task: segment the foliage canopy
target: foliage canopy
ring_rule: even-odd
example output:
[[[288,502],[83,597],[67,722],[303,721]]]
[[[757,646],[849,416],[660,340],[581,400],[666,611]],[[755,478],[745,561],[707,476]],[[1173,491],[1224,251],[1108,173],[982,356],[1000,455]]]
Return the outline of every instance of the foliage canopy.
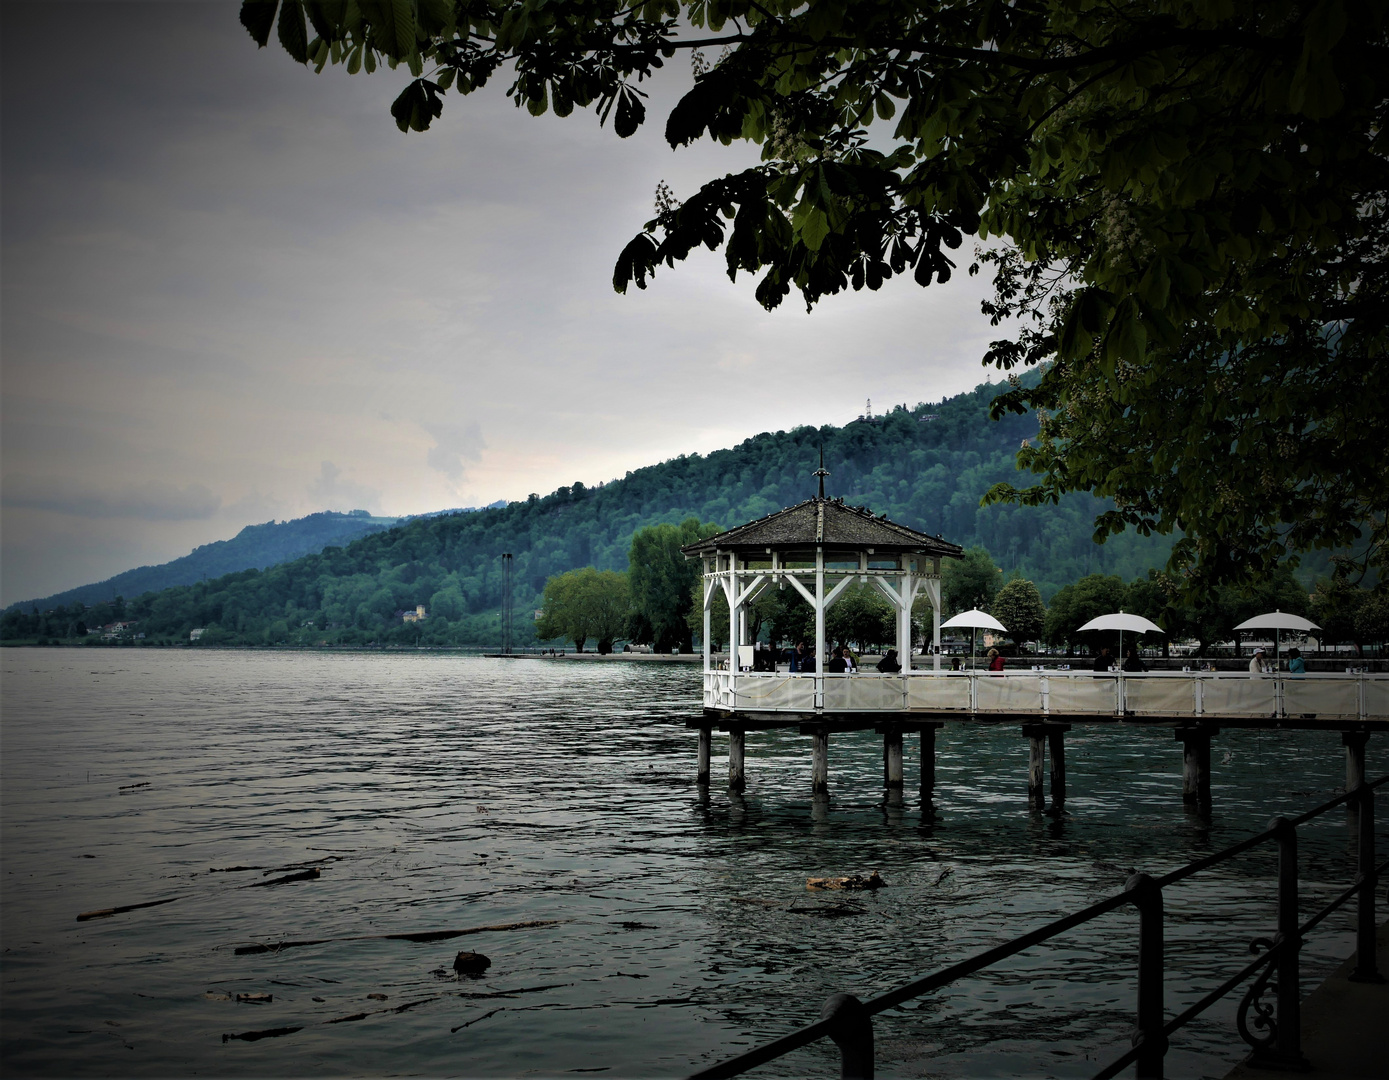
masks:
[[[998,239],[981,257],[996,267],[996,297],[985,310],[1016,329],[984,358],[1000,367],[1043,366],[1041,383],[1003,395],[995,410],[1037,409],[1043,432],[1019,459],[1040,477],[1030,488],[999,483],[989,497],[1038,504],[1079,489],[1115,499],[1096,520],[1097,531],[1181,532],[1170,566],[1193,593],[1203,581],[1254,581],[1292,551],[1351,547],[1361,563],[1386,561],[1389,473],[1378,465],[1387,391],[1376,373],[1386,346],[1386,107],[1389,73],[1385,6],[1377,0],[1038,0],[1013,5],[992,0],[657,0],[628,6],[608,0],[246,0],[241,21],[262,46],[272,36],[300,63],[407,67],[413,77],[390,108],[401,131],[429,129],[449,91],[470,94],[505,72],[510,97],[533,114],[591,106],[625,138],[646,119],[641,83],[681,51],[691,54],[697,78],[666,119],[665,137],[673,147],[704,137],[760,143],[761,164],[708,182],[682,204],[670,199],[619,256],[613,282],[620,292],[702,247],[723,249],[729,275],[757,274],[756,298],[773,309],[795,288],[806,303],[910,273],[922,287],[950,280],[964,236]]]

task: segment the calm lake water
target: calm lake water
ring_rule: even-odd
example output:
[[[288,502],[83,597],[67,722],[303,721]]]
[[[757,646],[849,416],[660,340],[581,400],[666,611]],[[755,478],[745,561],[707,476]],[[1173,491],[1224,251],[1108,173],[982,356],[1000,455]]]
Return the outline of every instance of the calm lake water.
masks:
[[[906,805],[887,806],[881,795],[881,742],[869,732],[832,738],[829,809],[809,798],[809,739],[795,734],[749,734],[747,794],[699,793],[694,779],[699,672],[694,667],[420,656],[9,649],[0,654],[3,697],[1,1066],[7,1076],[680,1075],[817,1018],[825,997],[840,990],[867,997],[1119,890],[1130,867],[1158,873],[1262,829],[1274,813],[1298,813],[1340,792],[1345,760],[1336,734],[1226,732],[1214,741],[1214,821],[1190,817],[1180,802],[1181,747],[1167,730],[1075,729],[1068,737],[1069,814],[1060,824],[1027,812],[1027,745],[1015,727],[946,726],[939,737],[937,823],[922,822],[915,796],[917,740],[909,736]],[[1087,1076],[1129,1046],[1137,917],[1126,910],[878,1020],[879,1076]],[[1274,857],[1269,848],[1167,891],[1168,1015],[1244,962],[1249,938],[1273,929]],[[1305,910],[1351,881],[1353,844],[1339,809],[1301,831]],[[1177,1036],[1167,1062],[1172,1076],[1219,1076],[1242,1055],[1229,1002]],[[1349,914],[1326,921],[1306,947],[1308,985],[1353,950]],[[872,894],[806,893],[805,878],[878,870],[890,886]],[[802,1051],[753,1075],[838,1075],[828,1044]],[[419,943],[380,937],[535,920],[554,924]],[[450,967],[460,948],[486,953],[492,964],[482,978],[456,979]],[[78,923],[78,913],[169,898],[176,902]],[[319,939],[324,943],[238,956],[238,946]],[[1389,770],[1385,740],[1370,741],[1371,774]],[[317,867],[318,879],[250,887]],[[296,1028],[253,1041],[223,1036]],[[269,1003],[237,1002],[237,994],[272,994]],[[715,779],[727,741],[715,737]]]

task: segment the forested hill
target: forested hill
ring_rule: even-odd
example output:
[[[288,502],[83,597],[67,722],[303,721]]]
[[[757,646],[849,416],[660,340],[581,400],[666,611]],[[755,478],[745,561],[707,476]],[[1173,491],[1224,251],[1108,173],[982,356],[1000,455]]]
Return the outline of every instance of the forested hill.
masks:
[[[474,644],[495,645],[502,588],[500,554],[514,552],[519,641],[529,638],[532,612],[548,577],[573,568],[626,569],[630,538],[639,527],[693,516],[728,527],[812,496],[819,448],[824,447],[828,492],[963,545],[983,544],[1005,570],[1018,569],[1038,583],[1045,596],[1089,572],[1103,571],[1131,579],[1166,561],[1169,540],[1124,535],[1099,548],[1090,540],[1097,501],[1080,495],[1047,508],[979,507],[980,496],[996,480],[1017,477],[1013,455],[1035,427],[1027,416],[990,422],[987,408],[999,387],[985,384],[967,394],[840,427],[808,428],[758,435],[731,449],[673,459],[592,488],[579,483],[492,510],[416,519],[260,572],[251,570],[130,600],[118,617],[137,620],[149,639],[188,640],[188,630],[205,626],[204,641]],[[429,618],[419,624],[403,624],[398,612],[426,604]],[[88,612],[87,624],[111,614]]]
[[[251,568],[262,569],[323,550],[324,546],[345,544],[370,533],[383,531],[400,520],[394,517],[372,517],[365,510],[348,513],[320,512],[299,519],[246,526],[233,538],[200,546],[187,555],[163,564],[134,568],[101,582],[80,586],[48,597],[11,604],[8,609],[43,610],[80,603],[89,606],[121,596],[131,598],[175,586],[188,584]]]

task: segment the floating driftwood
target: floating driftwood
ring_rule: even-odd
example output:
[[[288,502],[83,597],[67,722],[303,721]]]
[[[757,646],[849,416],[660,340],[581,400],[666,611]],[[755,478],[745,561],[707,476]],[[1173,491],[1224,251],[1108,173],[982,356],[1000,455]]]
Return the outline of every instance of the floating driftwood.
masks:
[[[129,790],[151,786],[151,782],[142,782],[138,783],[120,786],[119,790]]]
[[[81,913],[76,917],[76,921],[87,921],[92,919],[108,917],[135,910],[168,904],[184,898],[180,896],[153,901],[119,906],[106,909],[100,909]]]
[[[802,914],[826,918],[856,917],[866,914],[866,910],[848,903],[842,902],[835,904],[819,904],[809,907],[801,907],[793,906],[787,909],[789,913]]]
[[[263,870],[266,868],[259,866],[233,866],[221,868],[209,868],[208,873],[215,873],[238,872],[257,870]]]
[[[886,886],[885,882],[876,869],[869,876],[857,875],[838,877],[808,878],[806,885],[807,890],[873,890]]]
[[[269,887],[293,882],[319,879],[321,875],[319,869],[313,868],[300,873],[292,874],[259,882],[254,882],[240,888],[259,887]]]
[[[278,942],[273,944],[258,944],[237,947],[233,952],[237,955],[244,955],[283,951],[290,948],[331,943],[376,940],[401,940],[416,943],[426,943],[486,932],[517,930],[558,924],[571,920],[531,920],[517,923],[489,925],[457,930],[446,930],[376,935],[364,935],[336,938]]]
[[[273,995],[269,993],[255,992],[251,993],[237,993],[236,998],[237,1002],[265,1004],[273,1002]]]
[[[302,1030],[302,1026],[292,1026],[237,1033],[223,1034],[222,1039],[223,1044],[230,1040],[238,1040],[252,1042],[267,1038],[277,1037],[291,1034]]]

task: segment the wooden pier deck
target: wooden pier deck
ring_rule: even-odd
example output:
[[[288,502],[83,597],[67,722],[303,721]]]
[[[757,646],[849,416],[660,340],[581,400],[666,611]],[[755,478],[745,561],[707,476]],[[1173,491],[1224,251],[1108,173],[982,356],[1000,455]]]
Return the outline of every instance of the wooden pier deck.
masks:
[[[829,791],[829,746],[832,735],[873,730],[883,736],[884,788],[890,793],[904,790],[904,736],[917,735],[920,741],[919,793],[923,812],[934,815],[935,732],[946,723],[1017,724],[1030,745],[1028,797],[1035,810],[1045,809],[1048,757],[1052,813],[1063,811],[1065,798],[1065,734],[1076,724],[1109,724],[1169,727],[1183,747],[1183,801],[1202,807],[1210,806],[1210,740],[1223,729],[1290,729],[1340,731],[1346,752],[1347,790],[1364,780],[1365,746],[1373,731],[1389,732],[1389,675],[1356,673],[1302,675],[1207,672],[1102,673],[1053,669],[1044,671],[805,674],[705,671],[703,715],[685,722],[699,733],[697,782],[708,785],[711,775],[712,735],[716,729],[729,735],[728,778],[730,789],[742,791],[746,783],[746,737],[749,732],[790,729],[811,737],[810,787],[814,795]]]

